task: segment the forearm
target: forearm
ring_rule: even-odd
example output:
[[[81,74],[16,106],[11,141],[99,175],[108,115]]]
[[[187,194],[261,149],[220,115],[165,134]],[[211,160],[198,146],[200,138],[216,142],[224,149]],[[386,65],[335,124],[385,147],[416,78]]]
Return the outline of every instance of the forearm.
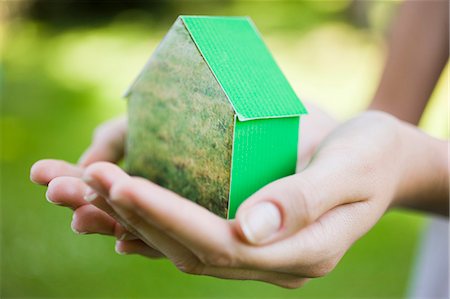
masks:
[[[448,13],[449,7],[448,1],[406,1],[400,8],[392,28],[389,43],[388,55],[383,73],[372,103],[370,104],[369,109],[381,110],[390,113],[400,119],[414,124],[418,123],[426,104],[447,61],[449,53]]]
[[[403,122],[399,122],[400,130],[399,138],[401,139],[400,148],[401,156],[403,167],[400,173],[398,188],[393,202],[393,206],[405,207],[439,214],[449,216],[449,171],[448,156],[449,142],[434,138],[422,132],[413,126]]]

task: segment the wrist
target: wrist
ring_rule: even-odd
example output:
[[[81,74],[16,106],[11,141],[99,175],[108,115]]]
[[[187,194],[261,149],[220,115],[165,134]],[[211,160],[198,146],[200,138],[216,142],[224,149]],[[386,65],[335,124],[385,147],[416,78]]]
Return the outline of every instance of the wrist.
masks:
[[[448,215],[449,174],[448,163],[448,141],[439,140],[428,135],[422,132],[415,127],[400,121],[401,131],[399,135],[401,139],[401,145],[402,171],[399,171],[400,175],[396,192],[391,205],[393,207],[398,207],[414,209],[426,212],[430,212],[444,215]]]

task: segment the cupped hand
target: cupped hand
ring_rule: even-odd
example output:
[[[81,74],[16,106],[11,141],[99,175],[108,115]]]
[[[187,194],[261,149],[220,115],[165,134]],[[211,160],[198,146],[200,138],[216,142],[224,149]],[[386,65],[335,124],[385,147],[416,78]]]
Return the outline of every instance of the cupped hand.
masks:
[[[127,126],[127,121],[125,116],[106,122],[98,127],[94,132],[91,144],[81,157],[76,165],[64,161],[48,159],[36,162],[32,167],[30,173],[30,178],[35,183],[48,186],[46,197],[49,202],[57,205],[71,208],[74,212],[71,226],[73,231],[79,234],[99,234],[115,236],[118,240],[122,240],[120,249],[132,253],[137,253],[149,257],[161,257],[163,255],[139,240],[137,232],[131,233],[119,222],[123,222],[102,197],[93,198],[88,195],[90,189],[81,178],[84,168],[93,163],[100,161],[115,163],[122,159],[124,151],[124,143]]]
[[[91,234],[95,233],[115,236],[119,241],[126,240],[131,242],[118,242],[116,250],[120,252],[143,254],[148,257],[160,257],[162,253],[155,253],[154,249],[139,241],[138,232],[131,233],[125,228],[121,219],[109,206],[102,197],[93,199],[86,184],[80,177],[85,167],[95,162],[104,161],[116,163],[123,158],[127,121],[125,117],[121,117],[109,121],[99,126],[94,132],[91,144],[81,157],[76,165],[60,160],[41,160],[34,164],[31,170],[31,180],[36,183],[49,186],[46,194],[47,200],[54,204],[71,208],[74,212],[71,226],[73,231],[80,234]],[[317,145],[338,123],[325,112],[311,103],[307,103],[307,107],[310,112],[306,119],[306,123],[302,125],[302,140],[299,149],[298,169],[303,168],[310,159]]]
[[[320,145],[311,161],[302,172],[276,181],[261,189],[243,203],[239,209],[235,220],[227,221],[188,200],[145,179],[130,177],[114,164],[103,162],[91,164],[82,173],[83,180],[92,188],[93,197],[102,196],[128,227],[133,228],[147,245],[162,253],[184,272],[233,279],[246,279],[259,280],[290,288],[299,287],[309,278],[323,276],[330,272],[353,243],[363,235],[373,226],[402,191],[402,179],[411,169],[410,160],[418,153],[414,146],[416,141],[398,120],[383,113],[368,112],[338,127]]]

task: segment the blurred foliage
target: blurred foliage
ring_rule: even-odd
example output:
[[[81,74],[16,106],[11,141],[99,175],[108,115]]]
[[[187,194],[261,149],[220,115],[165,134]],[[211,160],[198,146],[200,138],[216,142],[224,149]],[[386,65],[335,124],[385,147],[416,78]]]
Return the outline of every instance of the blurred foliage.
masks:
[[[264,298],[369,297],[374,298],[401,297],[405,292],[419,234],[424,222],[421,216],[404,212],[390,212],[365,236],[354,245],[335,270],[327,277],[314,280],[299,290],[286,290],[256,282],[230,281],[180,274],[167,260],[151,261],[135,256],[122,257],[113,252],[114,240],[100,236],[75,236],[70,229],[71,211],[47,204],[44,199],[45,188],[33,185],[28,179],[30,166],[38,159],[50,157],[75,161],[89,143],[92,131],[99,122],[123,113],[126,109],[121,94],[138,73],[157,44],[178,14],[249,15],[253,18],[281,67],[301,98],[316,102],[340,119],[344,119],[363,109],[370,99],[382,67],[384,52],[383,33],[395,8],[395,2],[386,2],[310,1],[306,2],[278,1],[180,1],[158,6],[121,7],[103,16],[93,13],[80,14],[72,8],[53,12],[59,18],[43,17],[42,10],[52,11],[56,2],[39,1],[40,8],[31,9],[32,2],[2,2],[0,31],[2,59],[0,67],[1,89],[1,242],[1,298],[31,297],[76,298],[90,297],[117,298],[163,298],[186,297],[231,298]],[[423,118],[422,127],[429,133],[443,137],[448,136],[446,108],[447,79],[444,75]],[[72,0],[71,5],[87,6]]]

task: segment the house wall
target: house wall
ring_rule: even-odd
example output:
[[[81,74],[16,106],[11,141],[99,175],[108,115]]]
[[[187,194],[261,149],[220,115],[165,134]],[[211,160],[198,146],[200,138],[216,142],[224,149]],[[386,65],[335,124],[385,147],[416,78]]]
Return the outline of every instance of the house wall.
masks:
[[[236,119],[234,139],[230,199],[229,218],[234,218],[237,209],[242,202],[254,193],[264,186],[278,179],[294,174],[296,169],[300,117],[290,117],[286,118],[281,118],[263,119],[247,121],[240,121]]]
[[[221,216],[226,217],[229,194],[234,112],[229,102],[181,21],[177,20],[155,52],[131,88],[128,97],[129,128],[126,146],[126,169],[132,174],[145,177],[185,197],[194,201]]]

